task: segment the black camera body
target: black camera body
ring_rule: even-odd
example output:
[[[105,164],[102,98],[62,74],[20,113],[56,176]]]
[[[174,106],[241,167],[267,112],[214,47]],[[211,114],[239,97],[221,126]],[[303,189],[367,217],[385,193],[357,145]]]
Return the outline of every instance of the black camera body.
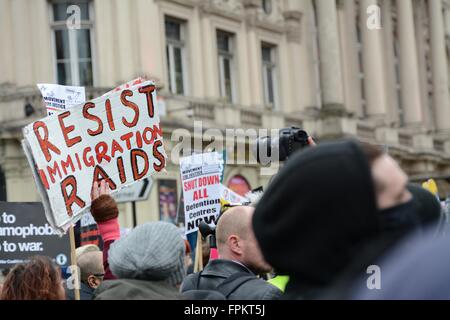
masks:
[[[256,150],[252,149],[258,162],[263,165],[269,164],[271,160],[285,161],[294,153],[299,150],[304,148],[309,145],[307,132],[296,127],[290,127],[288,128],[284,128],[279,131],[279,136],[273,139],[268,136],[258,138],[256,142]],[[260,150],[265,150],[266,159],[260,157]],[[272,155],[278,153],[277,159],[272,159]]]
[[[299,150],[304,148],[304,147],[308,146],[308,135],[305,131],[295,127],[288,128],[282,129],[281,128],[279,138],[279,160],[284,161],[289,158],[292,154]]]

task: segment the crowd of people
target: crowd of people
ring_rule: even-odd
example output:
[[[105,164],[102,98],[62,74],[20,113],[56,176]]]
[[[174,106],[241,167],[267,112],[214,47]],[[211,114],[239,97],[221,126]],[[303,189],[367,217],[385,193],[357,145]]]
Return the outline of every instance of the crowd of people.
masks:
[[[80,269],[80,299],[147,299],[242,300],[307,299],[450,299],[450,287],[447,283],[450,273],[449,236],[446,231],[447,215],[436,196],[420,186],[412,184],[398,163],[381,148],[351,140],[345,140],[320,144],[295,153],[283,166],[270,183],[259,200],[249,205],[235,206],[223,212],[218,221],[215,233],[218,257],[209,259],[209,246],[203,247],[204,269],[193,273],[190,244],[182,238],[176,225],[164,222],[149,222],[138,226],[121,238],[118,217],[120,213],[105,181],[93,185],[91,213],[97,223],[103,242],[103,251],[94,246],[77,248],[77,264]],[[1,291],[1,299],[74,299],[74,291],[65,287],[59,268],[48,258],[37,256],[25,264],[17,264],[7,275]],[[373,277],[380,271],[379,283],[372,283]]]

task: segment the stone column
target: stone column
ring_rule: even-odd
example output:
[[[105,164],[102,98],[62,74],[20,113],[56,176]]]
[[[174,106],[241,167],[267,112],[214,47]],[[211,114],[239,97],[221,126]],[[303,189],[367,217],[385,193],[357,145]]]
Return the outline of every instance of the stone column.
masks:
[[[318,21],[317,22],[318,26],[320,69],[322,100],[322,106],[326,109],[333,109],[344,110],[344,105],[343,80],[341,62],[341,55],[339,43],[340,36],[338,30],[336,0],[321,0],[315,2]]]
[[[343,8],[338,15],[340,27],[342,31],[341,44],[341,51],[343,79],[344,95],[345,104],[348,110],[357,116],[362,118],[363,114],[361,99],[362,99],[361,91],[362,92],[360,76],[360,68],[357,44],[358,41],[356,25],[356,15],[355,0],[345,0],[340,2]]]
[[[422,124],[422,113],[420,93],[420,85],[418,65],[417,49],[415,35],[413,16],[413,8],[411,0],[397,0],[398,24],[398,31],[400,47],[400,69],[401,97],[404,122],[406,126],[418,126]]]
[[[430,33],[431,53],[432,73],[433,91],[433,105],[435,116],[435,122],[438,130],[450,130],[450,103],[449,86],[447,58],[445,44],[445,37],[442,4],[442,0],[428,0],[429,8]]]
[[[382,34],[382,29],[369,29],[367,25],[367,19],[369,18],[367,10],[370,6],[377,5],[377,0],[361,0],[360,5],[360,27],[362,38],[363,68],[365,85],[366,115],[369,116],[384,117],[387,111],[387,96],[385,70],[385,63],[383,54],[384,50]]]

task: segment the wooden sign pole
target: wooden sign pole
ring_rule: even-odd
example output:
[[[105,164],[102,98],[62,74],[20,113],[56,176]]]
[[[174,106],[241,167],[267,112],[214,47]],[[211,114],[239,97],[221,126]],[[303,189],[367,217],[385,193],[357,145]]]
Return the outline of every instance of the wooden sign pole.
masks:
[[[77,266],[75,246],[75,240],[74,229],[73,224],[70,228],[69,233],[70,240],[71,256],[71,265],[73,266]],[[76,271],[76,274],[72,273],[72,276],[76,276],[75,281],[76,286],[74,289],[74,294],[75,300],[80,300],[80,296],[79,287],[80,284],[78,271]],[[74,270],[71,271],[74,272]]]

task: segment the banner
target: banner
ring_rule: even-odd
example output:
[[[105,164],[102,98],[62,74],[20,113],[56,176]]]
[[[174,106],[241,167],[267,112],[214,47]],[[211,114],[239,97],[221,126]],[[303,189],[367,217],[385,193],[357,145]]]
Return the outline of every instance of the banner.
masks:
[[[223,168],[223,160],[222,155],[216,152],[198,154],[180,159],[180,166],[182,182],[184,202],[185,222],[186,234],[198,231],[198,226],[201,221],[205,221],[208,225],[215,225],[217,217],[220,213],[220,205],[221,188],[220,179]]]
[[[55,84],[37,84],[38,87],[43,97],[47,109],[47,113],[50,117],[50,115],[62,113],[73,106],[81,104],[85,102],[85,87],[70,86],[66,86]]]
[[[0,202],[0,269],[13,267],[15,264],[24,262],[34,255],[43,255],[52,258],[55,262],[61,266],[66,266],[70,265],[70,242],[68,234],[60,238],[45,220],[44,209],[41,203]]]
[[[71,224],[77,221],[83,213],[88,212],[91,204],[90,195],[93,182],[107,180],[113,195],[122,188],[162,170],[165,166],[167,157],[164,150],[158,110],[154,103],[157,99],[154,82],[146,81],[134,87],[97,98],[57,115],[50,116],[26,126],[23,131],[25,139],[22,144],[37,184],[49,223],[60,231],[65,232]]]

